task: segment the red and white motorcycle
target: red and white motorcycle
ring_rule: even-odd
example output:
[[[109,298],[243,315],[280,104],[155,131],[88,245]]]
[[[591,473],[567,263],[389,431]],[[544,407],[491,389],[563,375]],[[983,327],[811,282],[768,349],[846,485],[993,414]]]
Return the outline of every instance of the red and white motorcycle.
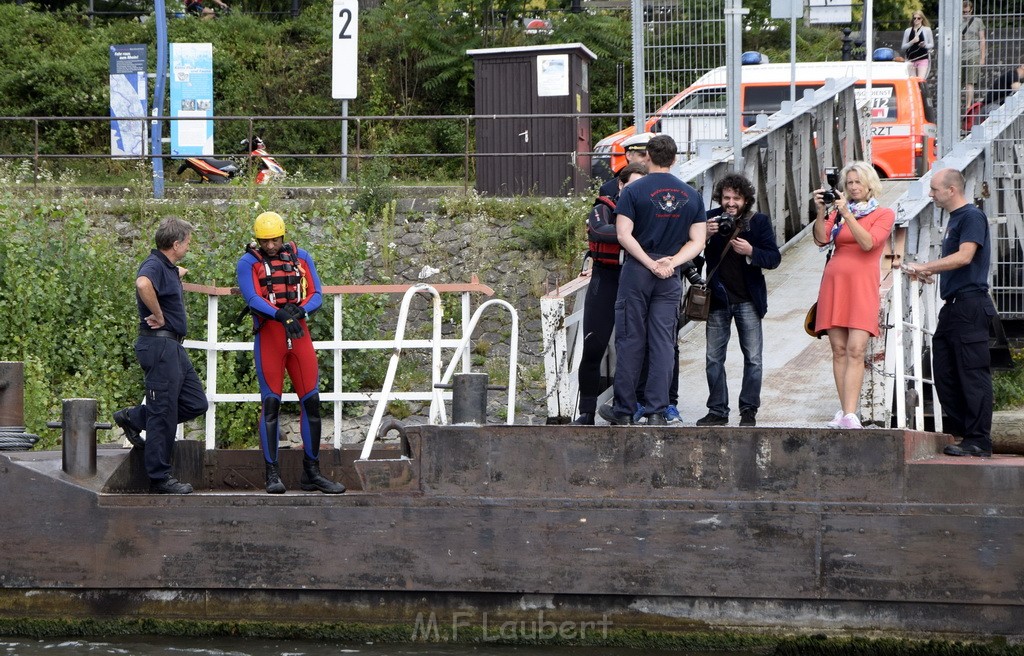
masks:
[[[211,157],[201,156],[184,158],[177,171],[178,175],[182,175],[186,170],[192,170],[198,175],[200,183],[225,184],[231,181],[238,173],[240,169],[236,162],[229,160],[219,160]],[[248,168],[255,171],[255,184],[267,184],[272,180],[285,178],[286,170],[266,151],[264,141],[258,136],[254,136],[251,147],[248,138],[240,143],[248,154]]]

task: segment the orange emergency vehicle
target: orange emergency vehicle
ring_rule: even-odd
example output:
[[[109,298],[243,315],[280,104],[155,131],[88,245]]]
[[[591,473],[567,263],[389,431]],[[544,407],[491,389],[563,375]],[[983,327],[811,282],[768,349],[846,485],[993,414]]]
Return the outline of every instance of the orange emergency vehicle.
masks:
[[[915,178],[924,174],[935,159],[935,113],[924,80],[913,75],[905,62],[871,62],[872,87],[869,93],[865,86],[868,64],[864,61],[851,62],[805,62],[796,64],[796,98],[801,99],[805,90],[821,88],[826,80],[852,77],[858,80],[855,90],[858,102],[869,102],[872,117],[871,130],[873,164],[882,178]],[[724,66],[711,70],[664,105],[646,121],[646,131],[670,134],[676,141],[681,153],[694,152],[697,139],[726,139],[726,70]],[[791,63],[778,64],[748,64],[741,67],[741,103],[744,129],[754,124],[756,116],[761,113],[771,114],[779,110],[783,101],[790,98]],[[619,143],[636,132],[630,127],[604,138],[595,147],[594,174],[606,178],[626,163]]]

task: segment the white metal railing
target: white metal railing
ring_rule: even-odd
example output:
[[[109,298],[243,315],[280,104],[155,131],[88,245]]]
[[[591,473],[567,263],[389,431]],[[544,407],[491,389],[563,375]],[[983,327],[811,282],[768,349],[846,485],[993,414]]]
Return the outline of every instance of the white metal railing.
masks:
[[[899,268],[894,268],[890,302],[891,323],[886,340],[886,372],[892,372],[891,392],[884,395],[887,408],[895,407],[894,427],[924,430],[924,385],[930,385],[933,408],[934,431],[942,431],[942,417],[941,408],[933,378],[924,376],[924,352],[932,353],[932,342],[937,320],[938,298],[938,283],[925,284],[913,279],[906,279]],[[913,385],[914,395],[913,422],[909,421],[906,395],[908,381]],[[909,316],[905,310],[904,289],[908,289]],[[910,334],[909,350],[906,340],[907,330]]]
[[[333,446],[340,449],[343,406],[344,402],[370,402],[384,400],[384,406],[389,400],[431,401],[433,418],[433,405],[451,398],[451,392],[440,392],[432,385],[430,391],[392,392],[345,392],[342,387],[342,353],[347,350],[388,349],[430,349],[435,353],[436,367],[440,372],[440,349],[456,349],[450,368],[461,362],[463,373],[470,370],[469,351],[463,345],[469,343],[475,323],[471,321],[471,294],[476,293],[493,296],[492,288],[480,283],[474,274],[469,284],[409,285],[360,285],[326,286],[322,290],[325,298],[330,297],[333,310],[332,339],[312,342],[315,350],[332,350],[334,377],[332,390],[321,390],[320,399],[334,404]],[[343,297],[351,295],[380,294],[406,294],[413,288],[429,288],[433,294],[456,293],[461,295],[460,337],[456,338],[440,338],[437,327],[431,339],[404,339],[404,335],[391,339],[355,340],[343,338]],[[260,402],[260,393],[224,393],[218,391],[218,353],[230,351],[253,351],[254,341],[221,341],[219,334],[219,301],[221,297],[239,293],[233,288],[208,286],[185,283],[185,292],[207,295],[207,333],[205,339],[185,339],[183,346],[206,352],[206,391],[210,406],[205,418],[206,449],[215,449],[217,405],[223,403]],[[286,393],[281,400],[295,402],[299,399],[295,393]],[[518,334],[513,332],[512,358],[516,356]],[[512,373],[510,371],[510,388],[514,388]],[[517,318],[513,318],[514,330],[518,328]],[[436,321],[441,321],[435,307]]]
[[[429,417],[429,423],[448,423],[441,388],[450,381],[461,358],[467,356],[472,334],[484,310],[491,305],[499,304],[509,310],[512,322],[508,379],[508,390],[506,424],[514,424],[515,414],[516,374],[518,346],[518,315],[514,307],[505,301],[494,299],[489,300],[480,305],[464,329],[464,336],[456,348],[445,374],[440,376],[440,347],[441,313],[440,296],[434,288],[425,284],[413,285],[406,293],[401,305],[396,332],[395,347],[390,358],[388,370],[362,450],[359,460],[367,460],[371,453],[391,391],[401,354],[410,301],[418,293],[432,294],[434,310],[433,318],[434,344],[431,372],[432,396]]]

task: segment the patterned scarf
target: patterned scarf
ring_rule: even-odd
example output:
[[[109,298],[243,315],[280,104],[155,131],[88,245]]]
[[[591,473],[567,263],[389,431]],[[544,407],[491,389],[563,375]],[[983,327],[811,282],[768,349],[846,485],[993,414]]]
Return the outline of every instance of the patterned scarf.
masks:
[[[862,218],[874,211],[878,208],[878,200],[873,197],[868,200],[863,202],[852,202],[848,204],[848,207],[856,219]],[[829,243],[834,244],[837,236],[845,220],[840,216],[836,221],[830,234]]]

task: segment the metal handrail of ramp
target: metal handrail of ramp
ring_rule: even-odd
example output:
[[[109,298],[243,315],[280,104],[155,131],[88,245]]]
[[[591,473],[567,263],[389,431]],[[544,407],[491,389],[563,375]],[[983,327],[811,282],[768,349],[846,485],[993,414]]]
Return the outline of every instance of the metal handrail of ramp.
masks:
[[[345,350],[386,349],[426,349],[457,348],[468,340],[469,334],[471,294],[478,293],[493,297],[494,290],[482,284],[474,274],[469,283],[439,284],[431,287],[436,293],[458,293],[461,297],[460,338],[408,339],[400,343],[394,339],[353,340],[344,338],[342,316],[344,296],[372,294],[405,294],[416,285],[391,284],[381,285],[324,285],[322,295],[332,297],[333,318],[332,339],[313,341],[314,349],[332,351],[334,379],[332,391],[321,391],[321,400],[334,403],[334,426],[333,441],[335,448],[340,448],[343,404],[347,402],[373,402],[381,398],[381,392],[344,392],[342,385],[342,355]],[[218,353],[228,351],[252,351],[254,342],[250,341],[221,341],[219,334],[219,306],[221,297],[240,293],[237,288],[184,283],[184,290],[189,293],[201,293],[207,297],[207,333],[204,339],[187,339],[182,343],[186,348],[204,351],[206,355],[206,374],[205,387],[210,409],[205,416],[205,440],[208,451],[215,448],[217,405],[223,403],[260,402],[260,393],[218,393]],[[390,400],[432,401],[438,392],[433,386],[429,392],[395,392],[390,394]],[[463,371],[469,371],[470,363],[468,350],[463,349],[461,360]],[[282,400],[294,402],[299,398],[292,392],[283,395]],[[451,393],[441,393],[443,399],[450,398]],[[453,366],[461,358],[453,358]]]
[[[819,89],[805,91],[804,97],[795,103],[783,102],[781,110],[770,116],[759,115],[755,124],[742,135],[744,172],[758,190],[758,205],[771,216],[778,241],[784,243],[800,237],[805,227],[803,214],[811,194],[820,184],[820,173],[824,167],[864,157],[864,134],[868,133],[869,118],[862,105],[858,107],[854,92],[855,78],[829,80]],[[574,416],[578,393],[578,370],[582,349],[582,307],[590,277],[581,276],[540,298],[548,415],[550,421],[564,421]],[[696,183],[709,207],[714,182],[729,170],[733,158],[731,149],[718,142],[706,142],[698,145],[697,156],[672,168],[677,177]]]
[[[480,305],[470,320],[443,376],[440,375],[441,361],[440,353],[442,312],[439,292],[433,287],[423,282],[411,286],[404,294],[399,313],[393,349],[386,375],[359,459],[364,461],[369,459],[387,404],[393,397],[392,388],[401,356],[411,299],[418,294],[430,294],[433,302],[433,325],[431,377],[432,394],[429,418],[430,424],[446,424],[447,420],[441,386],[449,382],[461,357],[467,356],[472,334],[484,310],[491,305],[498,304],[509,310],[512,318],[508,390],[507,423],[513,425],[515,417],[516,372],[518,345],[518,314],[512,305],[500,299],[492,299]]]

